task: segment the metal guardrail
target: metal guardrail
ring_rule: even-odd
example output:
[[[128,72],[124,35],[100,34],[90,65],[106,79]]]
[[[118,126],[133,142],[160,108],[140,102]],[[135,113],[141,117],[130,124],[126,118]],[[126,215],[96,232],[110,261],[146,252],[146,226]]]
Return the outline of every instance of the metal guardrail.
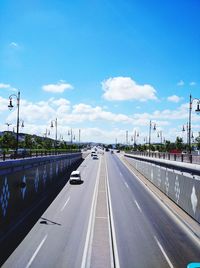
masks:
[[[147,152],[131,151],[126,153],[136,155],[142,156],[156,158],[160,159],[164,159],[173,161],[189,163],[198,164],[200,165],[200,155],[186,154],[178,153],[174,154],[170,153],[154,152]]]
[[[72,150],[62,151],[56,150],[52,151],[44,150],[40,150],[38,151],[28,151],[25,153],[19,153],[13,152],[15,153],[4,152],[1,154],[0,155],[0,161],[4,161],[14,159],[20,159],[36,157],[55,155],[60,155],[68,153],[76,153],[81,151],[79,150]]]

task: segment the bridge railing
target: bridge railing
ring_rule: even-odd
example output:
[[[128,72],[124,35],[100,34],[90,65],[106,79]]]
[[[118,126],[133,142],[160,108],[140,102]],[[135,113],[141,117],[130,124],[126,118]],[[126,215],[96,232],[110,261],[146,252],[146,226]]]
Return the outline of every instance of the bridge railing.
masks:
[[[8,151],[4,151],[1,153],[0,154],[0,161],[4,161],[12,159],[28,158],[33,157],[37,157],[53,155],[59,155],[69,153],[76,153],[81,151],[79,150],[74,149],[70,150],[64,150],[60,149],[56,150],[46,150],[42,149],[36,150],[20,150],[19,148],[18,152],[17,152],[13,150]]]
[[[151,157],[161,159],[171,160],[174,161],[183,162],[187,163],[200,164],[200,155],[178,153],[174,153],[160,152],[146,152],[134,151],[130,151],[126,153],[148,157]]]

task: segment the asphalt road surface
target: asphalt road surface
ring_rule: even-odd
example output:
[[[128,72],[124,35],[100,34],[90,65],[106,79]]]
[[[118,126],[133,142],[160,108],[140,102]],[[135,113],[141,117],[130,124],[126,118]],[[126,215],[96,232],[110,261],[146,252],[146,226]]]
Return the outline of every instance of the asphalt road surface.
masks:
[[[156,268],[175,267],[179,268],[186,267],[189,262],[200,262],[200,249],[199,244],[179,223],[157,200],[138,180],[128,169],[115,154],[108,152],[101,156],[106,158],[106,178],[110,200],[111,209],[110,213],[112,220],[112,242],[109,246],[115,248],[115,268],[130,268]],[[7,268],[17,267],[21,268],[36,267],[51,268],[60,267],[79,268],[90,267],[86,265],[84,252],[86,252],[88,228],[90,225],[92,206],[94,198],[94,194],[97,189],[101,163],[101,159],[93,160],[89,155],[79,168],[81,172],[84,182],[79,185],[71,185],[68,183],[54,201],[45,212],[26,237],[7,260],[2,267]]]
[[[82,258],[84,249],[92,200],[97,174],[99,164],[99,160],[94,161],[89,156],[81,165],[79,169],[81,172],[83,183],[76,185],[67,184],[54,201],[45,212],[26,237],[4,264],[3,267],[17,267],[21,268],[36,267],[60,268],[65,267],[74,267],[81,268]]]
[[[194,241],[188,232],[178,224],[177,220],[161,205],[144,185],[139,182],[138,180],[119,159],[115,154],[106,154],[108,175],[113,212],[115,226],[116,238],[120,267],[149,267],[162,267],[160,268],[169,267],[187,267],[187,264],[191,262],[200,262],[200,245],[196,240]]]

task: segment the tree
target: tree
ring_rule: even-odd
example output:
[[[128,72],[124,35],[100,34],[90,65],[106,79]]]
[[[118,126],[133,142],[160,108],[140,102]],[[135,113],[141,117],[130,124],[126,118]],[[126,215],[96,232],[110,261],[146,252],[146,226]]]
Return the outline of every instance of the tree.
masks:
[[[167,140],[165,142],[165,151],[169,152],[174,149],[175,149],[175,144],[170,142],[171,141]]]
[[[197,149],[200,150],[200,133],[199,131],[199,136],[195,138],[195,140],[197,143]]]
[[[25,147],[31,149],[33,148],[33,143],[32,136],[27,134],[26,136],[25,134],[25,138],[24,145]]]
[[[45,138],[43,142],[43,145],[45,149],[51,149],[52,147],[52,140],[48,138]]]
[[[6,132],[1,139],[1,147],[5,149],[10,149],[8,148],[15,149],[16,147],[16,139],[14,135],[12,133]]]
[[[177,137],[175,143],[176,149],[181,150],[183,150],[184,147],[183,140],[181,137]]]

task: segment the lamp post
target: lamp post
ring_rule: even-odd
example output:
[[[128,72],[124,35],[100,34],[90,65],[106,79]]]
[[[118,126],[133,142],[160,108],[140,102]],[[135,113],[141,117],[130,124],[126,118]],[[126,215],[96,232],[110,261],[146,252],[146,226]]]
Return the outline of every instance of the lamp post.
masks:
[[[163,134],[161,129],[160,131],[158,131],[157,135],[158,139],[160,136],[161,146],[162,144],[163,138]]]
[[[70,130],[68,130],[68,136],[70,136],[71,150],[72,153],[72,144],[74,139],[75,141],[75,135],[73,135],[72,129]]]
[[[9,126],[13,124],[11,123],[5,123],[6,126],[7,124],[7,131],[9,131]]]
[[[51,121],[51,123],[50,127],[53,128],[54,126],[53,122],[54,124],[55,122],[55,129],[56,127],[55,136],[55,150],[57,150],[57,117],[56,119]]]
[[[80,146],[81,134],[81,129],[79,129],[79,150],[80,152],[80,148],[81,144]]]
[[[21,121],[21,126],[19,126],[19,127],[23,128],[24,126],[24,120],[19,120],[19,125]],[[15,131],[15,127],[17,127],[17,126],[13,126],[13,134]]]
[[[135,129],[134,134],[134,135],[135,136],[131,137],[131,141],[135,142],[134,143],[134,148],[135,148],[137,143],[137,139],[139,136],[139,131],[138,133]]]
[[[50,136],[50,130],[46,129],[45,134],[44,132],[44,137],[47,138],[47,136]]]
[[[17,95],[15,94],[10,95],[9,98],[9,103],[8,107],[11,111],[12,110],[14,106],[13,105],[12,101],[13,97],[16,97],[17,103],[17,130],[16,145],[16,154],[18,150],[19,136],[19,114],[20,98],[20,91],[18,91]]]
[[[153,125],[153,129],[155,132],[156,128],[156,123],[155,123],[150,120],[149,127],[149,155],[150,153],[151,138],[151,131]]]
[[[183,125],[182,130],[183,134],[186,130],[186,134],[187,140],[186,141],[188,146],[189,142],[188,144],[189,137],[188,132],[189,134],[188,127],[189,129],[188,125],[188,121],[186,125]]]
[[[126,146],[128,146],[128,131],[126,131]]]
[[[190,93],[189,104],[189,117],[188,132],[188,138],[189,152],[191,155],[191,121],[192,107],[193,101],[195,101],[196,99],[197,103],[197,107],[195,111],[195,112],[200,113],[200,99],[196,98],[193,98],[192,100],[192,96]]]

